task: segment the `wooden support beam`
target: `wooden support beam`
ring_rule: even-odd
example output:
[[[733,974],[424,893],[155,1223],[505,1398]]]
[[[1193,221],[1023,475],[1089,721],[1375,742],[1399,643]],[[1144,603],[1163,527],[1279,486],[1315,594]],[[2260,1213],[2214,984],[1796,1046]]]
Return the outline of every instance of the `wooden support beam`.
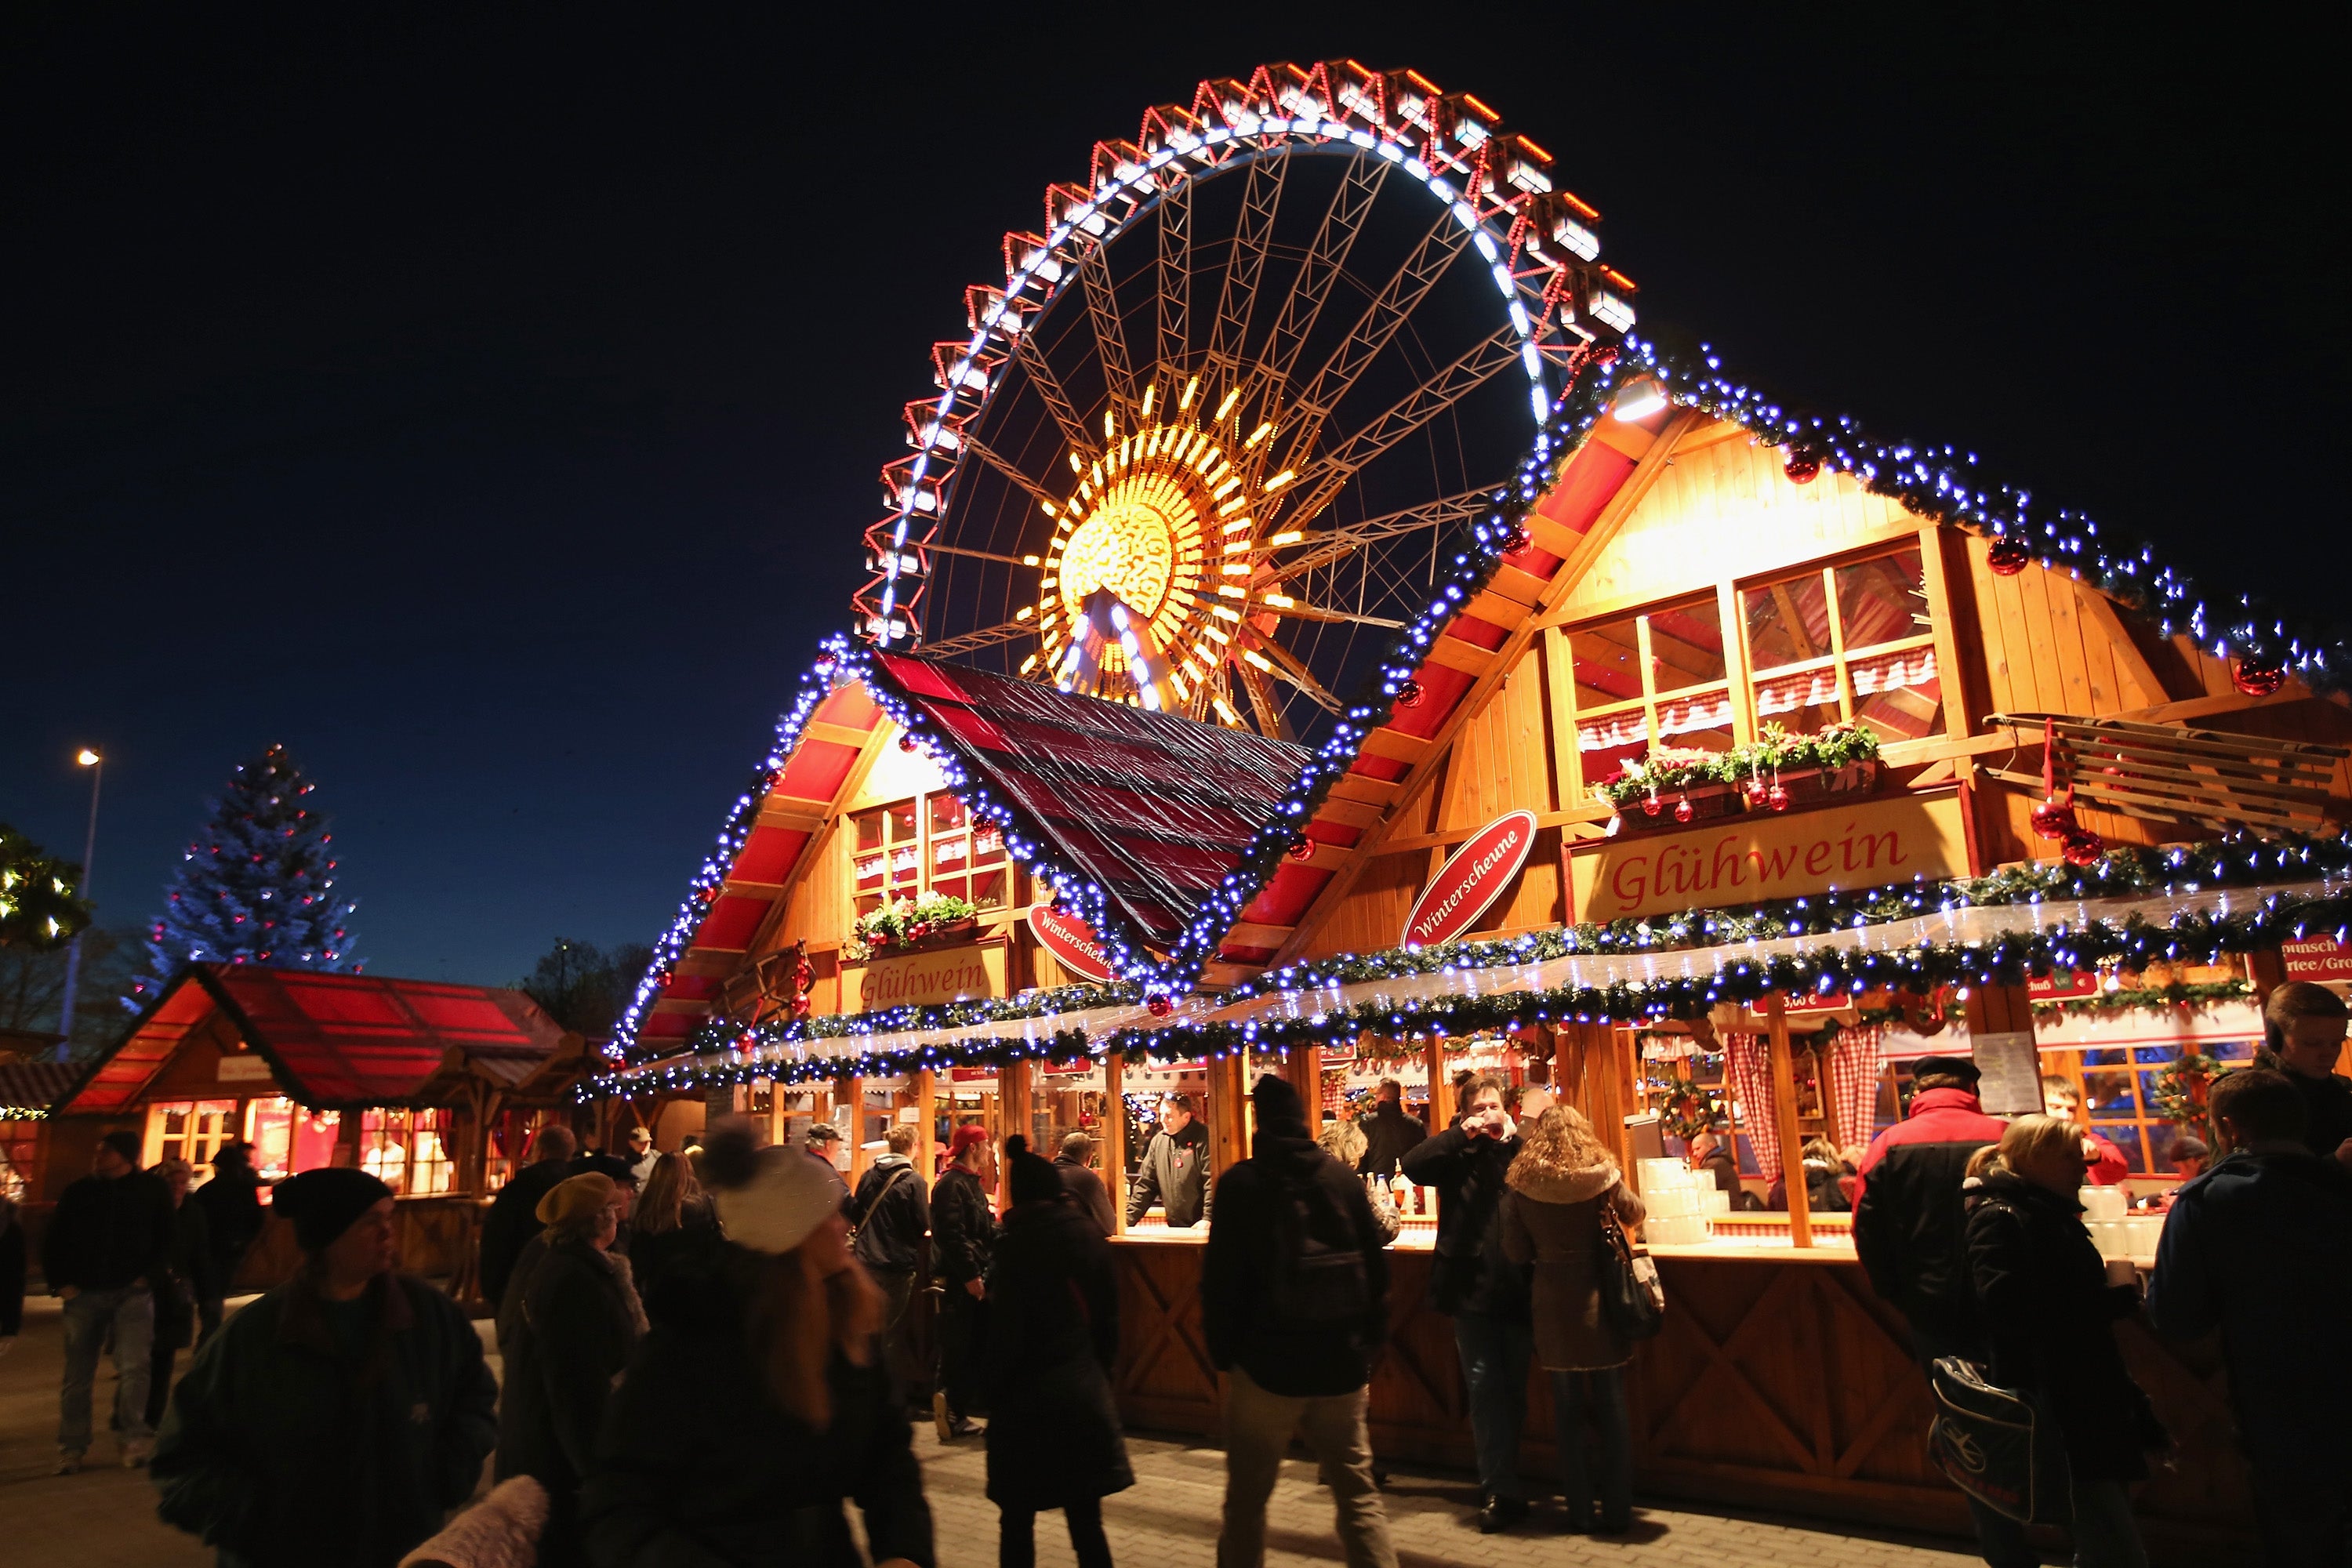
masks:
[[[848,1148],[848,1165],[846,1178],[853,1191],[871,1162],[871,1156],[863,1149],[865,1124],[864,1084],[862,1077],[854,1075],[838,1080],[836,1087],[837,1106],[846,1105],[850,1111],[850,1124],[844,1137]]]
[[[821,721],[810,721],[802,727],[801,737],[803,742],[813,741],[823,742],[861,749],[873,738],[874,730],[861,730]]]
[[[1768,994],[1767,1010],[1770,1072],[1775,1101],[1772,1110],[1780,1145],[1783,1188],[1787,1197],[1792,1247],[1809,1250],[1812,1246],[1809,1194],[1805,1182],[1796,1107],[1792,1048],[1782,994],[1776,991]]]
[[[1291,1046],[1284,1055],[1286,1077],[1304,1102],[1307,1124],[1310,1136],[1318,1135],[1323,1126],[1321,1079],[1321,1047],[1318,1044],[1302,1043]]]
[[[910,1074],[908,1081],[908,1100],[919,1114],[915,1146],[911,1153],[916,1179],[928,1188],[937,1173],[936,1083],[934,1070],[927,1068]]]
[[[1109,1195],[1115,1234],[1124,1234],[1127,1228],[1125,1217],[1127,1193],[1127,1114],[1123,1089],[1124,1055],[1114,1050],[1104,1058],[1106,1091],[1100,1173]]]
[[[1443,1131],[1452,1125],[1456,1110],[1451,1080],[1445,1068],[1442,1041],[1433,1037],[1425,1047],[1425,1067],[1427,1074],[1430,1130],[1433,1134]]]
[[[2163,704],[2173,697],[2122,622],[2116,605],[2105,594],[2088,584],[2068,579],[2084,619],[2107,637],[2118,672],[2138,690],[2141,706]]]
[[[1030,1134],[1033,1118],[1032,1064],[1024,1059],[1005,1064],[998,1069],[1000,1167],[996,1206],[1001,1214],[1011,1206],[1010,1184],[1001,1171],[1001,1141],[1018,1132],[1025,1138]]]

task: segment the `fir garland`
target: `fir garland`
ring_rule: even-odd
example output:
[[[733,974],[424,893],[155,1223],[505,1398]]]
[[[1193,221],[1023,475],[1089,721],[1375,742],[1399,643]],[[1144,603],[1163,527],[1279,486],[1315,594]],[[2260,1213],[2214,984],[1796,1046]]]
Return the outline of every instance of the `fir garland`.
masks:
[[[2071,1016],[2105,1016],[2133,1011],[2156,1012],[2177,1007],[2199,1007],[2223,1001],[2251,1000],[2252,988],[2243,980],[2208,983],[2171,983],[2164,985],[2120,988],[2089,996],[2033,999],[2035,1008],[2064,1012]]]
[[[1800,735],[1771,721],[1761,725],[1758,739],[1719,752],[1659,746],[1645,758],[1626,763],[1616,773],[1594,786],[1598,793],[1620,808],[1681,790],[1710,784],[1745,784],[1751,781],[1809,769],[1831,772],[1879,756],[1881,745],[1874,732],[1856,721],[1836,722],[1815,733]]]
[[[2231,1070],[2216,1058],[2202,1053],[2185,1053],[2158,1070],[2154,1082],[2154,1098],[2158,1113],[2168,1121],[2185,1127],[2201,1127],[2206,1121],[2212,1086]]]

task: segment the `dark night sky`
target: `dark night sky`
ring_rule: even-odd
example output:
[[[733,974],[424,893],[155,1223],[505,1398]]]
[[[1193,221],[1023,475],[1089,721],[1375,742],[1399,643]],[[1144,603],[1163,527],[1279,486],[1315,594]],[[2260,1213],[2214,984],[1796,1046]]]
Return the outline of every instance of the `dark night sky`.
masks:
[[[1411,21],[1217,29],[1171,11],[1142,43],[1108,35],[1105,9],[839,7],[867,33],[676,20],[677,8],[376,16],[337,30],[196,28],[184,15],[16,6],[0,23],[5,336],[0,355],[0,520],[13,639],[0,706],[0,818],[78,854],[87,778],[68,760],[87,742],[110,754],[96,879],[104,919],[142,920],[232,763],[282,740],[320,782],[373,970],[502,983],[556,936],[648,941],[666,920],[818,636],[839,626],[904,400],[929,393],[928,345],[961,331],[961,286],[1001,279],[1001,233],[1037,225],[1045,184],[1084,175],[1088,147],[1208,75],[1343,52],[1475,92],[1558,157],[1564,183],[1603,210],[1605,257],[1640,280],[1644,323],[1711,337],[1737,374],[1891,433],[1965,444],[2047,496],[2153,538],[2176,559],[2327,616],[2345,560],[2340,509],[2313,477],[2346,426],[2343,280],[2326,212],[2346,187],[2336,47],[2252,25],[2167,37],[1978,9],[1946,31],[1890,32],[1887,9],[1609,7],[1418,6]]]

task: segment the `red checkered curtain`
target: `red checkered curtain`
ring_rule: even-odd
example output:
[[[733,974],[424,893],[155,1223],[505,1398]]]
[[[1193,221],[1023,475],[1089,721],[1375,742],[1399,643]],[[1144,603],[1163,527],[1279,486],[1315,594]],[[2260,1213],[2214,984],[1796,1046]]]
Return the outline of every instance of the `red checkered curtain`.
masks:
[[[1829,1048],[1824,1065],[1827,1079],[1828,1112],[1833,1140],[1841,1150],[1855,1144],[1868,1144],[1874,1133],[1878,1095],[1883,1071],[1882,1043],[1884,1029],[1876,1025],[1839,1029]]]
[[[1781,1163],[1767,1037],[1749,1034],[1726,1034],[1721,1037],[1726,1051],[1727,1074],[1743,1125],[1757,1157],[1759,1171],[1768,1184],[1780,1177]]]

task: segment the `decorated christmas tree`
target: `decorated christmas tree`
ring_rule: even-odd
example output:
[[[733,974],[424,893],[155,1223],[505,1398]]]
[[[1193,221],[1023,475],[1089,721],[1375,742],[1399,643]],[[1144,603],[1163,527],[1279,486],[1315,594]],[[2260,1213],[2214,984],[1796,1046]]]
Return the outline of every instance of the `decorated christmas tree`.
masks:
[[[155,1001],[174,973],[189,963],[223,963],[333,971],[358,971],[350,923],[353,902],[334,897],[336,862],[325,820],[311,803],[315,789],[283,747],[275,745],[236,768],[204,831],[188,847],[162,914],[148,929],[149,970],[134,981],[124,1005],[136,1012]]]

